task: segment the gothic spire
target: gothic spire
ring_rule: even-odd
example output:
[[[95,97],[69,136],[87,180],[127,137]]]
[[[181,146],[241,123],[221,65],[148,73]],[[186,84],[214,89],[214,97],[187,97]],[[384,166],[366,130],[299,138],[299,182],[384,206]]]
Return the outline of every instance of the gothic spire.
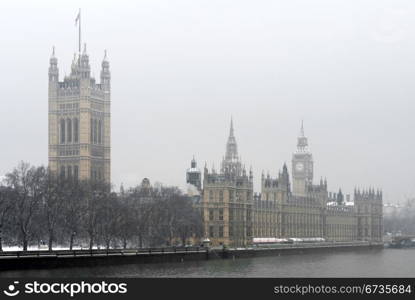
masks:
[[[300,152],[307,152],[308,150],[308,142],[307,138],[304,133],[304,128],[303,119],[301,123],[300,134],[297,140],[297,151]]]
[[[300,137],[305,137],[304,130],[303,121],[302,119],[301,124]]]
[[[227,142],[226,147],[226,151],[225,156],[222,162],[221,169],[222,172],[227,173],[234,175],[240,175],[242,172],[241,159],[238,155],[236,139],[235,138],[234,133],[233,118],[231,117],[229,136]]]
[[[230,133],[229,136],[231,137],[232,136],[233,138],[234,134],[233,121],[233,117],[231,117],[230,129]]]
[[[230,129],[229,135],[226,147],[226,151],[225,160],[230,161],[238,160],[238,156],[237,145],[236,140],[234,135],[233,118],[231,118]]]
[[[59,72],[57,65],[57,59],[55,55],[55,46],[53,46],[52,51],[52,53],[49,62],[49,81],[51,81],[58,82]]]

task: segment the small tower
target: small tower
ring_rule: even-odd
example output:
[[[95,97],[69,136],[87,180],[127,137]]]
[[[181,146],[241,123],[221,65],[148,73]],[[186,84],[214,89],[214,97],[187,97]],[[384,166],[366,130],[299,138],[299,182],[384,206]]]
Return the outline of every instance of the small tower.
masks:
[[[50,171],[63,178],[72,178],[99,181],[110,183],[111,179],[110,160],[110,79],[109,64],[105,56],[102,66],[101,83],[97,84],[91,74],[91,69],[85,43],[82,53],[75,54],[72,62],[70,75],[59,81],[59,72],[54,48],[50,59],[48,72],[49,78],[49,93],[48,97],[49,113],[49,122],[48,126],[49,136],[49,149],[48,158]]]
[[[230,177],[242,176],[242,166],[240,158],[238,155],[237,144],[234,134],[233,119],[231,118],[230,128],[228,140],[226,146],[226,153],[221,165],[221,172],[228,175]]]
[[[197,164],[195,159],[193,156],[193,158],[191,161],[191,165],[189,169],[187,169],[186,176],[186,183],[190,184],[196,187],[199,192],[201,191],[201,171],[197,168]]]
[[[110,90],[110,83],[111,75],[109,69],[109,63],[107,59],[107,50],[105,50],[104,55],[104,57],[102,63],[101,76],[100,74],[101,83],[102,87],[105,92],[109,92]]]
[[[56,56],[55,58],[55,48],[53,45],[52,54],[50,58],[49,71],[49,83],[57,84],[59,79],[59,70],[57,66],[57,62],[58,63]]]
[[[313,160],[312,155],[308,148],[308,140],[304,133],[303,121],[301,124],[300,134],[297,140],[297,151],[293,154],[292,163],[293,189],[293,195],[306,196],[308,187],[312,185],[313,177]]]
[[[204,232],[205,236],[209,238],[213,246],[227,245],[235,247],[245,246],[251,244],[252,240],[252,232],[253,178],[252,170],[248,172],[241,162],[241,158],[238,154],[236,140],[234,134],[233,120],[231,120],[229,134],[226,145],[226,151],[219,170],[212,167],[212,172],[209,172],[205,169],[203,181],[203,188],[202,197]]]

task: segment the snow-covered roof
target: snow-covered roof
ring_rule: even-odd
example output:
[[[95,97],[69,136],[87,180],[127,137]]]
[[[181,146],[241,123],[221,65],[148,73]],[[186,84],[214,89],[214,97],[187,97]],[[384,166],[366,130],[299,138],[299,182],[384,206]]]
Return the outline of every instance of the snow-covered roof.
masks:
[[[327,206],[339,206],[337,202],[335,201],[330,201],[332,202],[327,202]],[[348,201],[350,202],[344,202],[344,205],[347,206],[354,206],[354,202]]]
[[[289,240],[285,239],[284,239],[269,237],[267,238],[253,238],[253,243],[273,243],[286,242]]]

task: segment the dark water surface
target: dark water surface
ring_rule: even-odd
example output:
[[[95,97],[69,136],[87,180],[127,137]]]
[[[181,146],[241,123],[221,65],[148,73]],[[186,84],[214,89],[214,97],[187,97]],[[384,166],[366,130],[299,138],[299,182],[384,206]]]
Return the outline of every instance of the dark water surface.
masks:
[[[0,277],[415,277],[415,248],[410,249],[378,249],[341,252],[326,252],[307,254],[235,259],[224,259],[175,263],[138,264],[131,265],[102,266],[83,268],[72,268],[43,270],[5,271],[0,273]]]

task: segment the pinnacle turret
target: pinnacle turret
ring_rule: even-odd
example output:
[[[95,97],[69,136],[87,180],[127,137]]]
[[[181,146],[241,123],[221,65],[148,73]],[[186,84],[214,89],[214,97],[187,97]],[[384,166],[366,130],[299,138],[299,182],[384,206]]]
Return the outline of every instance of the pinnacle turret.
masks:
[[[300,132],[299,136],[297,140],[297,151],[300,152],[307,152],[308,150],[308,140],[304,133],[304,125],[302,120],[301,125]]]
[[[226,146],[226,150],[224,159],[222,161],[221,170],[224,174],[225,173],[229,174],[233,176],[242,174],[242,169],[241,160],[238,154],[236,139],[235,138],[234,133],[233,118],[231,118],[229,135],[228,140]]]
[[[55,46],[53,46],[52,51],[51,58],[50,56],[49,74],[49,81],[58,82],[59,71],[57,65],[58,62],[56,57],[55,56]]]

